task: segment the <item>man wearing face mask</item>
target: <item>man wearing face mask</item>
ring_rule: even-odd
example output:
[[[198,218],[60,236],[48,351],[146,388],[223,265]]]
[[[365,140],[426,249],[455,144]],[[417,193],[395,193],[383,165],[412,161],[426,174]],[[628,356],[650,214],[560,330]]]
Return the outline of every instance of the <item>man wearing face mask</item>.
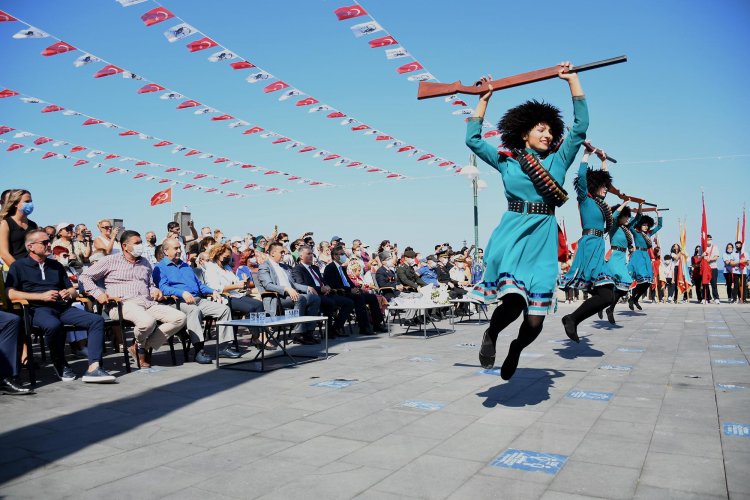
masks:
[[[412,250],[406,250],[403,255],[404,259],[404,263],[398,267],[397,271],[398,281],[404,286],[416,291],[420,287],[425,286],[429,284],[418,275],[414,268],[415,261],[417,254]]]
[[[157,238],[153,231],[146,232],[146,244],[144,247],[144,251],[143,255],[151,265],[153,268],[158,262],[155,255]]]
[[[204,316],[212,317],[220,321],[231,321],[231,311],[228,306],[220,303],[221,297],[219,292],[200,282],[189,265],[182,260],[182,252],[179,242],[174,238],[168,238],[162,245],[165,256],[153,270],[153,278],[163,294],[175,296],[181,298],[180,309],[187,314],[187,328],[195,349],[195,361],[202,364],[211,363],[212,359],[203,349],[205,340],[202,321]],[[231,326],[222,326],[217,328],[220,342],[218,356],[228,358],[239,358],[242,354],[232,348],[233,330]],[[208,300],[209,295],[213,300]]]
[[[383,323],[384,319],[375,295],[364,292],[350,282],[343,267],[347,261],[344,247],[338,245],[331,250],[332,262],[325,266],[323,277],[326,283],[334,290],[342,290],[345,296],[354,301],[358,327],[361,334],[369,335],[376,333],[384,333],[388,332]],[[374,330],[371,325],[370,314],[375,324]]]
[[[461,288],[456,280],[451,279],[450,274],[451,265],[449,263],[449,256],[448,252],[438,254],[438,263],[436,267],[437,278],[439,282],[447,285],[449,289],[448,293],[451,299],[456,299],[461,298],[468,292]]]
[[[131,230],[126,230],[120,237],[122,252],[102,258],[82,273],[79,278],[84,290],[102,304],[107,304],[110,297],[122,299],[123,319],[133,322],[136,344],[128,348],[132,357],[137,358],[142,368],[150,368],[150,358],[149,349],[159,349],[173,335],[182,329],[186,323],[186,314],[172,307],[157,303],[164,297],[153,281],[151,266],[143,256],[144,248],[140,234]],[[112,308],[109,312],[111,318],[118,319],[118,308]],[[99,288],[95,282],[103,282],[104,289]]]
[[[436,267],[437,265],[437,257],[434,255],[428,255],[423,265],[417,269],[417,273],[422,280],[426,283],[435,285],[439,283],[437,277]]]
[[[28,232],[25,240],[29,256],[16,261],[11,265],[6,282],[9,299],[14,300],[27,300],[32,311],[32,325],[42,330],[48,343],[56,376],[64,382],[73,381],[78,377],[67,364],[64,354],[66,335],[63,325],[72,325],[86,330],[89,341],[88,355],[89,367],[83,377],[83,382],[96,383],[114,383],[115,378],[100,367],[103,346],[104,322],[102,317],[76,308],[71,305],[78,295],[77,288],[72,285],[63,266],[58,262],[49,258],[51,245],[47,233],[39,229]]]
[[[707,237],[707,247],[704,256],[707,260],[711,269],[711,278],[710,282],[711,288],[711,293],[713,296],[713,300],[715,304],[720,304],[717,282],[718,284],[718,270],[719,250],[717,246],[713,245],[710,233]]]

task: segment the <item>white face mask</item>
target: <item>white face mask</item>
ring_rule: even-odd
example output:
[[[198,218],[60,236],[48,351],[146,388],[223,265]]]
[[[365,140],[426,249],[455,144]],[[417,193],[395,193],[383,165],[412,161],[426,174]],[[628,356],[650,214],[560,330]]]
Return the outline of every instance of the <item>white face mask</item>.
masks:
[[[68,267],[69,263],[69,258],[66,258],[58,257],[58,262],[64,267]]]
[[[136,244],[138,245],[133,245],[133,246],[129,253],[134,257],[137,258],[141,257],[143,254],[144,249],[143,244]]]

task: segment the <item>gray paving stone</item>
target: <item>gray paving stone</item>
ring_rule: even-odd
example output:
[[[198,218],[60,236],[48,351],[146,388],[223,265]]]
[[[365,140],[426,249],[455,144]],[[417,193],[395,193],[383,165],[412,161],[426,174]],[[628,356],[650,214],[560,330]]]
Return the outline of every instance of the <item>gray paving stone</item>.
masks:
[[[427,452],[441,442],[441,440],[414,436],[403,434],[391,434],[369,444],[348,455],[341,458],[343,462],[371,467],[396,470],[406,465],[413,460]]]
[[[619,439],[606,437],[599,434],[588,434],[570,457],[572,459],[582,462],[640,469],[642,466],[649,448],[649,443],[627,440],[625,438]]]
[[[339,459],[367,445],[367,442],[330,436],[319,436],[302,443],[292,445],[281,451],[272,455],[276,459],[305,464],[314,464],[321,466]]]
[[[750,496],[750,474],[747,473],[750,469],[750,447],[748,447],[746,452],[724,451],[724,463],[728,488],[730,492],[737,494],[741,494]]]
[[[641,483],[638,485],[634,499],[641,500],[718,500],[732,498],[725,495],[711,495],[704,493],[697,493],[683,490],[655,487]]]
[[[582,462],[574,460],[568,460],[550,485],[550,490],[580,495],[614,499],[629,499],[634,495],[641,469]]]
[[[158,499],[181,490],[206,479],[205,476],[183,472],[166,467],[158,467],[111,482],[91,489],[80,495],[81,498],[99,499],[104,498],[143,499]]]
[[[511,480],[501,477],[493,477],[480,475],[476,475],[471,478],[447,498],[454,500],[468,500],[502,498],[515,499],[526,499],[531,500],[540,498],[544,494],[546,485],[525,481]]]
[[[415,497],[436,499],[445,498],[458,488],[483,467],[483,463],[426,454],[422,456],[375,485],[373,490],[396,494],[403,494]],[[439,470],[441,474],[434,474]]]
[[[670,488],[712,495],[726,495],[727,490],[723,464],[721,459],[649,452],[645,462],[640,480],[642,484],[664,488]]]

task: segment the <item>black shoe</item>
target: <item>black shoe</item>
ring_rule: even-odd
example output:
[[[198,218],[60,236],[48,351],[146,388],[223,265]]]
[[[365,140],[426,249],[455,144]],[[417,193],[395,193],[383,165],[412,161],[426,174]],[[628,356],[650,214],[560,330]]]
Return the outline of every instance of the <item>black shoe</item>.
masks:
[[[481,366],[485,369],[491,369],[494,367],[496,351],[496,345],[497,335],[493,336],[489,333],[489,329],[486,329],[483,335],[482,342],[479,352],[479,361]]]
[[[511,379],[517,368],[520,356],[522,350],[518,346],[518,340],[513,340],[510,344],[509,350],[500,372],[501,378],[506,381]]]
[[[334,332],[337,337],[343,337],[345,338],[350,337],[350,334],[345,332],[346,331],[342,328],[338,328],[340,329],[334,329]]]
[[[642,308],[638,301],[634,299],[633,304],[638,310],[642,310]]]
[[[0,389],[2,394],[11,395],[30,395],[35,393],[33,389],[27,388],[22,387],[19,382],[11,378],[5,378],[0,381]]]
[[[601,310],[597,312],[598,316],[599,319],[603,319],[603,310],[602,312]]]
[[[374,331],[377,333],[387,333],[388,331],[386,327],[385,327],[382,323],[375,326]]]
[[[632,297],[631,297],[629,298],[628,299],[628,306],[631,311],[634,311],[634,303]]]
[[[293,338],[293,342],[296,344],[307,345],[314,345],[318,343],[313,339],[302,335],[298,335]]]
[[[365,329],[360,329],[359,335],[375,335],[375,333],[371,327],[369,327]]]
[[[579,344],[580,341],[577,332],[577,326],[574,320],[571,315],[567,315],[562,318],[562,323],[564,327],[566,335],[572,340]]]
[[[228,346],[223,349],[222,349],[218,352],[218,356],[221,358],[227,358],[234,359],[238,358],[242,356],[242,353],[239,352],[235,350],[232,347]]]
[[[606,310],[607,318],[609,322],[613,325],[616,325],[616,323],[614,315],[614,308],[609,306]]]

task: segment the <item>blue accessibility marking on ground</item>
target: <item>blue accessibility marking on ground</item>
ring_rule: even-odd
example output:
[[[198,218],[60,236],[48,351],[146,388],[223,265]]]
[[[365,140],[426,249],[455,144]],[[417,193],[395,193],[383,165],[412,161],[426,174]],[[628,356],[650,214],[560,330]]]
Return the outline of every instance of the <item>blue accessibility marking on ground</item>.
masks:
[[[541,472],[552,475],[557,474],[569,457],[564,455],[543,453],[532,451],[512,449],[508,449],[489,464],[494,467],[508,468],[533,472]]]
[[[425,401],[409,400],[401,402],[400,406],[424,410],[434,411],[442,409],[446,405],[443,403]]]
[[[313,387],[337,388],[344,388],[349,386],[355,383],[357,381],[353,380],[339,379],[332,380],[324,381],[316,383],[310,385]]]
[[[599,369],[607,370],[622,371],[628,371],[632,370],[633,367],[630,365],[602,365],[598,367],[600,368]]]
[[[731,344],[712,344],[708,346],[712,349],[722,349],[726,350],[737,349],[738,347],[737,345]]]
[[[731,365],[733,366],[746,365],[749,363],[745,360],[735,359],[715,359],[712,363],[719,365]]]
[[[631,348],[623,347],[616,349],[620,352],[633,353],[640,353],[645,352],[645,348]]]
[[[742,437],[746,438],[750,437],[750,425],[746,424],[732,423],[727,422],[723,424],[723,431],[726,436],[735,437]]]
[[[431,357],[423,356],[417,356],[409,359],[409,361],[416,362],[431,362],[435,360]]]
[[[476,372],[474,373],[477,375],[483,375],[500,376],[500,368],[494,368],[490,369],[483,369]]]
[[[576,399],[581,399],[601,401],[609,401],[613,397],[613,393],[607,392],[599,392],[589,391],[575,390],[576,389],[569,391],[566,395],[567,398]]]
[[[747,387],[742,385],[734,384],[717,384],[717,388],[724,391],[729,391],[742,390],[747,389]]]
[[[548,343],[562,344],[566,344],[570,342],[572,342],[572,340],[568,339],[559,339],[557,340],[549,340]]]
[[[541,353],[535,353],[529,352],[531,353],[522,353],[520,356],[520,358],[526,358],[535,359],[545,356]]]

